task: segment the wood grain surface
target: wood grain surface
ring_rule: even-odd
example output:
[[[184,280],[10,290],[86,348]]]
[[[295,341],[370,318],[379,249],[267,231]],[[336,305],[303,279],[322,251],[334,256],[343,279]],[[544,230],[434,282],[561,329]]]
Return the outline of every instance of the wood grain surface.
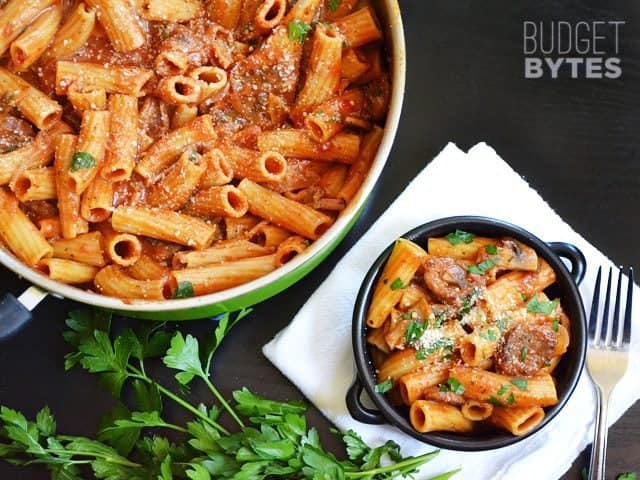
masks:
[[[637,1],[595,2],[573,1],[527,2],[452,0],[401,0],[408,50],[408,72],[405,105],[396,143],[384,172],[360,220],[338,249],[317,269],[287,291],[257,306],[252,314],[232,332],[216,357],[214,379],[224,393],[243,386],[279,399],[299,398],[301,394],[261,355],[260,347],[285,326],[347,251],[416,175],[450,140],[465,149],[482,140],[495,148],[571,225],[616,262],[640,268],[640,211],[640,34]],[[34,319],[21,334],[0,346],[0,403],[32,414],[47,403],[58,418],[58,430],[72,434],[94,435],[100,416],[113,403],[92,376],[80,371],[64,372],[62,359],[68,349],[61,337],[66,312],[78,305],[49,297],[36,310]],[[618,20],[626,22],[619,32],[623,77],[614,80],[574,79],[524,79],[522,28],[524,21],[566,20],[570,22]],[[623,471],[640,470],[640,406],[636,403],[609,432],[608,479]],[[17,469],[0,462],[0,480],[37,480],[49,477],[42,469]],[[0,266],[1,289],[19,293],[27,284]],[[321,429],[323,442],[337,449],[337,444],[328,431],[329,423],[313,409],[310,422]],[[582,454],[563,478],[578,480],[589,454]],[[202,333],[213,327],[210,319],[181,325],[187,332]],[[204,391],[196,388],[191,394],[193,400],[209,398]],[[472,192],[459,192],[453,184],[450,195],[467,195],[472,202]],[[479,188],[500,188],[500,185],[483,185]],[[528,212],[522,211],[524,224]]]

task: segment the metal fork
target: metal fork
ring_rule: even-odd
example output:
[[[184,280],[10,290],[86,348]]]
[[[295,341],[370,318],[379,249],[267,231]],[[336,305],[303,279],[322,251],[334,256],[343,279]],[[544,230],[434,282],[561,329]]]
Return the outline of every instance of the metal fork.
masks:
[[[607,435],[607,409],[611,392],[627,370],[628,362],[628,352],[630,343],[633,282],[633,269],[629,268],[625,311],[623,323],[620,322],[621,289],[623,268],[619,270],[614,309],[611,319],[609,313],[612,284],[612,269],[610,268],[606,290],[604,307],[601,317],[598,314],[602,268],[600,267],[597,275],[589,323],[589,347],[587,353],[587,368],[595,387],[597,402],[597,412],[589,472],[589,480],[603,480],[605,476],[605,470]]]

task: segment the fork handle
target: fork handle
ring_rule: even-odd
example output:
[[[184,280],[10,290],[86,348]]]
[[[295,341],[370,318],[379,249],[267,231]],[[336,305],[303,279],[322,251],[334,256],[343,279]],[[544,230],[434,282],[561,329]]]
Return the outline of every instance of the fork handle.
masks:
[[[594,441],[592,447],[589,471],[589,480],[605,480],[605,470],[607,446],[607,418],[608,396],[604,398],[603,390],[599,387],[596,387],[596,406],[597,410],[596,414],[595,431]]]

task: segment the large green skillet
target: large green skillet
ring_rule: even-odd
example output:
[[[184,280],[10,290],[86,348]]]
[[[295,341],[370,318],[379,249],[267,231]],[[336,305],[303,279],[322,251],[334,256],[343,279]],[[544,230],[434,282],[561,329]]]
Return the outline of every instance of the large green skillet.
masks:
[[[138,301],[125,301],[100,295],[54,281],[24,265],[12,255],[0,248],[0,263],[33,284],[26,292],[17,299],[8,292],[0,298],[0,339],[12,335],[31,317],[30,311],[45,295],[51,294],[137,318],[161,320],[185,320],[202,318],[225,312],[232,311],[258,303],[280,292],[302,278],[328,256],[344,237],[355,222],[381,173],[392,146],[398,125],[405,87],[406,56],[403,27],[397,0],[374,0],[374,5],[385,32],[392,76],[392,92],[389,112],[381,145],[368,176],[356,196],[333,225],[303,253],[282,267],[263,277],[243,285],[217,293],[184,299],[146,302]]]

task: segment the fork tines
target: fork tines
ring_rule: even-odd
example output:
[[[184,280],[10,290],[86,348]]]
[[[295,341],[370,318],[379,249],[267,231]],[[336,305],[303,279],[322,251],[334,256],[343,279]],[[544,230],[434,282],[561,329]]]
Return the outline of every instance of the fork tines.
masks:
[[[597,274],[589,323],[589,338],[593,346],[608,348],[614,347],[618,349],[626,348],[630,342],[633,287],[633,267],[628,268],[628,279],[626,293],[626,302],[623,323],[620,325],[620,312],[622,293],[622,286],[624,269],[620,266],[618,276],[613,314],[609,314],[612,285],[613,267],[609,271],[605,296],[605,301],[602,314],[598,316],[602,270],[600,266]]]

